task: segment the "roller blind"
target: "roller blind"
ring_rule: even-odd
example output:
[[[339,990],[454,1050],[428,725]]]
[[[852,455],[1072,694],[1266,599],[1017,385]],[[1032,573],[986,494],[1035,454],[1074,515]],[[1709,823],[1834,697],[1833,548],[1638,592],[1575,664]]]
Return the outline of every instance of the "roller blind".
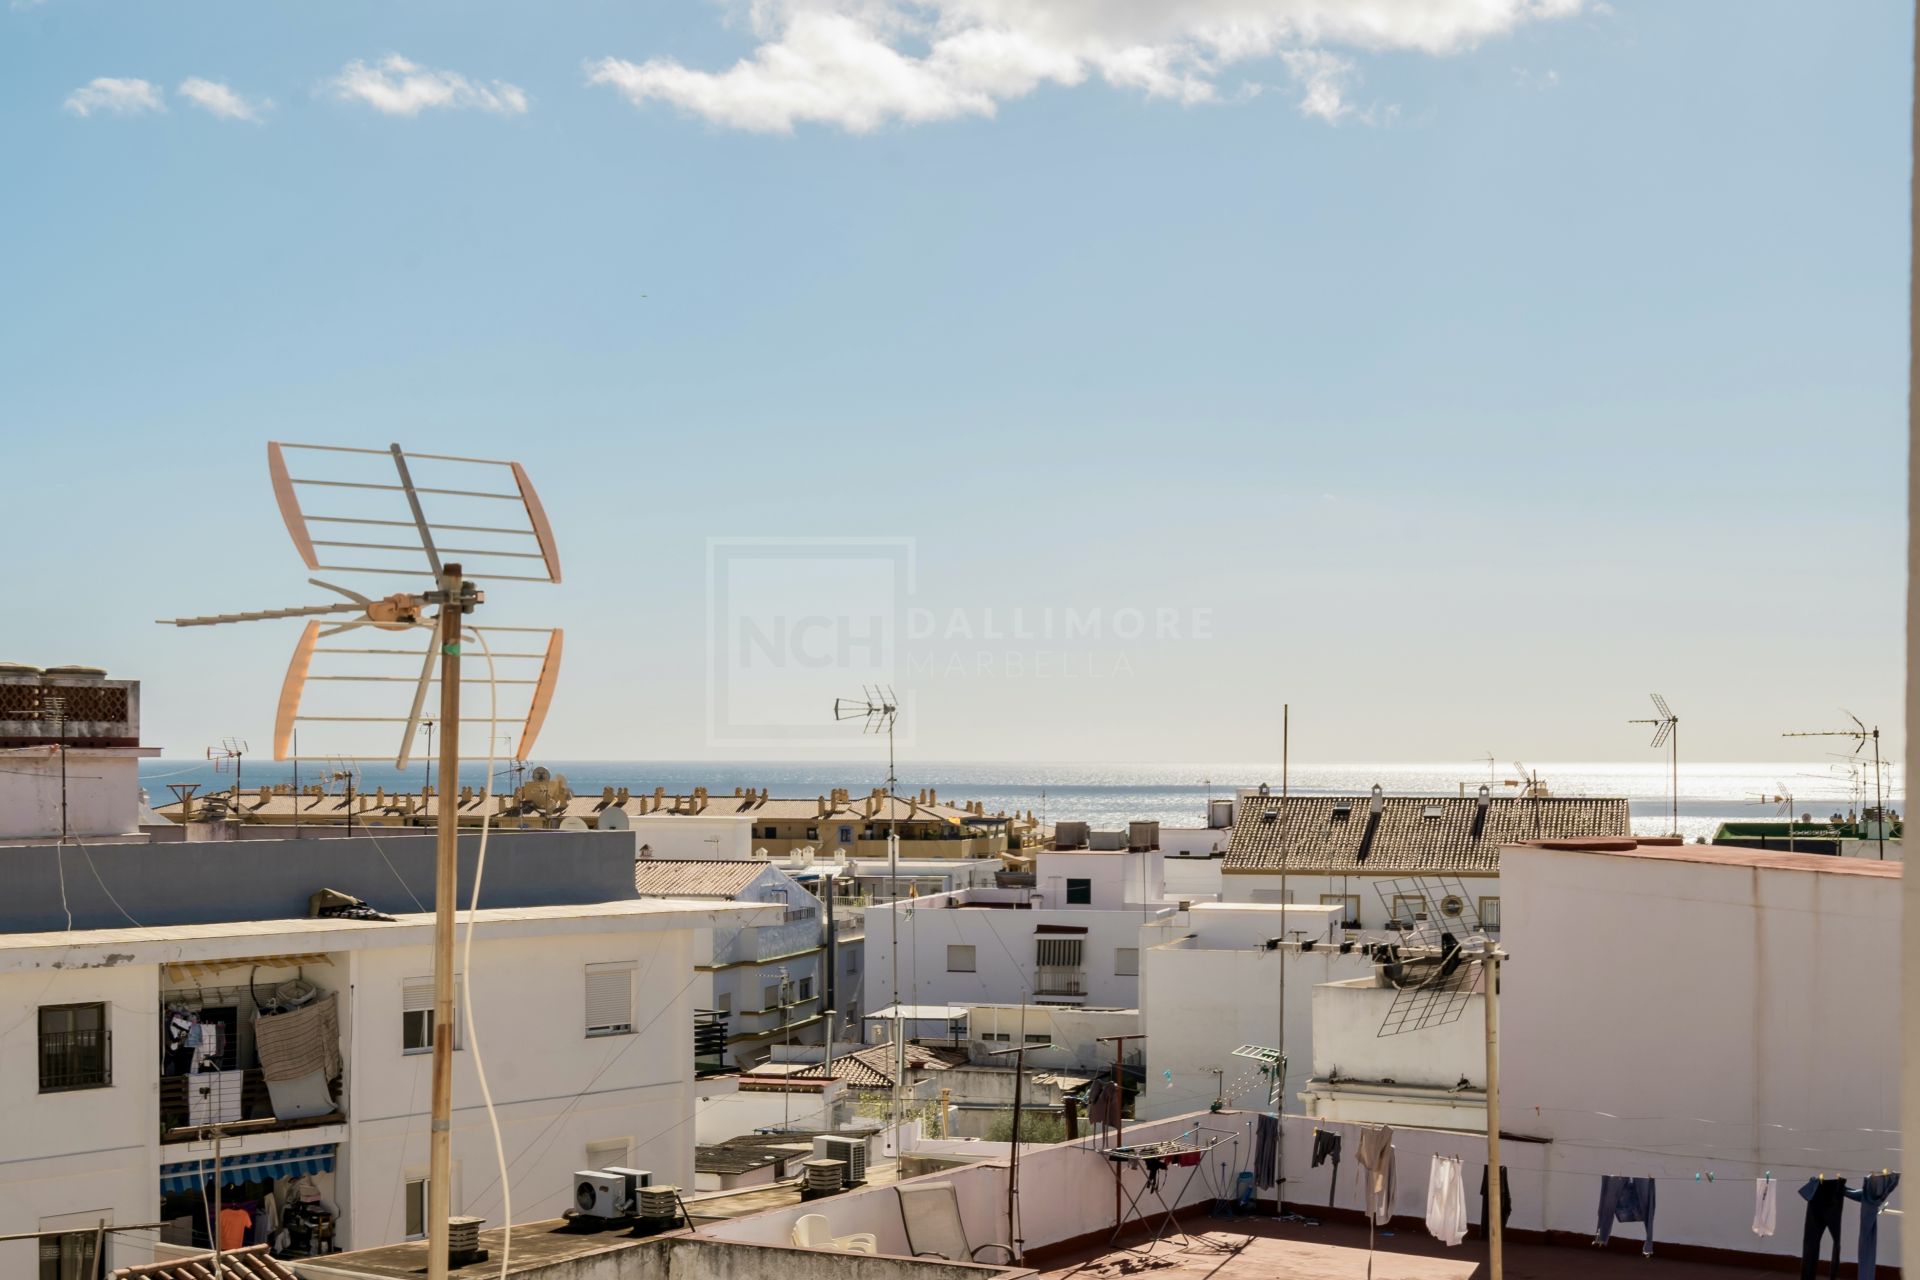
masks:
[[[633,1029],[633,979],[636,967],[632,961],[587,965],[585,979],[586,1033],[591,1036],[630,1033]]]

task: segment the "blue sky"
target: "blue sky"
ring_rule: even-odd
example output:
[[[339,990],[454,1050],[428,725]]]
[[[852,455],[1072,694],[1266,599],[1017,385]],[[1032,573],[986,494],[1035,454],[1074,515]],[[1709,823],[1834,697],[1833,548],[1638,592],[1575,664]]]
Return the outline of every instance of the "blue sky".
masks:
[[[1430,3],[1356,31],[1327,0],[1130,0],[1091,22],[1084,0],[804,3],[290,4],[14,0],[0,24],[0,417],[10,476],[0,658],[96,662],[145,679],[149,739],[183,756],[230,732],[264,740],[294,627],[173,633],[151,618],[309,599],[265,487],[264,439],[318,440],[522,458],[539,484],[568,560],[562,588],[497,591],[497,619],[564,622],[569,661],[542,751],[557,758],[803,755],[834,743],[750,744],[715,733],[707,697],[710,539],[882,538],[912,546],[912,599],[950,631],[898,657],[920,755],[951,759],[1255,760],[1277,754],[1278,705],[1293,703],[1297,759],[1641,759],[1647,690],[1673,701],[1695,759],[1779,758],[1778,731],[1836,720],[1840,705],[1891,725],[1898,719],[1910,18],[1905,5]],[[1172,611],[1179,635],[985,641],[988,610]]]

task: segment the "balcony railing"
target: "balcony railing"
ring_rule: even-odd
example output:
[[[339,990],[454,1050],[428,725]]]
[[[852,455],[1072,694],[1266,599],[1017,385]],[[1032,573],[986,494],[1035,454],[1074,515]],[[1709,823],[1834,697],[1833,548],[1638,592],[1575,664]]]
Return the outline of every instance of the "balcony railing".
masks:
[[[1084,969],[1078,966],[1042,966],[1036,966],[1034,990],[1036,995],[1075,996],[1084,996],[1086,992]]]
[[[710,1010],[696,1010],[694,1020],[694,1053],[696,1073],[719,1071],[723,1069],[728,1045],[728,1015]]]
[[[39,1086],[41,1093],[107,1087],[112,1083],[111,1031],[107,1030],[79,1030],[62,1032],[41,1032],[39,1039]]]
[[[280,1120],[274,1113],[271,1095],[260,1068],[242,1070],[161,1076],[159,1091],[159,1117],[162,1141],[169,1143],[193,1139],[203,1124],[247,1124],[250,1128],[268,1132],[287,1131],[343,1122],[345,1116],[337,1110],[325,1115]]]

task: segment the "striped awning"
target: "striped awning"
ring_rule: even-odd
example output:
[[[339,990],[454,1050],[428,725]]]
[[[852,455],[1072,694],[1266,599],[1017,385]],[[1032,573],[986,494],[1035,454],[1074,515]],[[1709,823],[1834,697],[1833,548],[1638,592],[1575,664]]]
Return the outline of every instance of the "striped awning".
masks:
[[[219,1165],[222,1186],[332,1171],[335,1164],[337,1145],[325,1145],[228,1155],[223,1155]],[[214,1159],[210,1155],[191,1161],[161,1164],[161,1189],[163,1193],[196,1191],[214,1174]]]
[[[242,957],[214,960],[170,963],[163,966],[165,977],[175,984],[196,983],[228,970],[258,967],[279,967],[294,968],[303,966],[331,963],[330,957],[324,953],[296,953]]]

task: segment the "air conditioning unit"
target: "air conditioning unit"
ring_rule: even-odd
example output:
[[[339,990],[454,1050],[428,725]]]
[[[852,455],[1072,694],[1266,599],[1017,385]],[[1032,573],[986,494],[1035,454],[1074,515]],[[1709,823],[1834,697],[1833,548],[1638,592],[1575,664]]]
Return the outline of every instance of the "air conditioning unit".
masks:
[[[640,1189],[638,1193],[638,1210],[635,1216],[644,1220],[663,1221],[677,1219],[679,1212],[679,1189],[676,1185],[653,1185]]]
[[[607,1219],[623,1216],[622,1195],[624,1188],[623,1180],[606,1172],[589,1170],[575,1173],[573,1200],[576,1210],[583,1215]]]
[[[620,1197],[625,1213],[638,1215],[638,1192],[650,1186],[652,1174],[648,1171],[610,1165],[604,1173],[621,1181]]]
[[[843,1161],[846,1166],[846,1183],[850,1186],[862,1184],[866,1179],[867,1149],[864,1141],[856,1138],[821,1135],[813,1138],[812,1153],[814,1158]]]

